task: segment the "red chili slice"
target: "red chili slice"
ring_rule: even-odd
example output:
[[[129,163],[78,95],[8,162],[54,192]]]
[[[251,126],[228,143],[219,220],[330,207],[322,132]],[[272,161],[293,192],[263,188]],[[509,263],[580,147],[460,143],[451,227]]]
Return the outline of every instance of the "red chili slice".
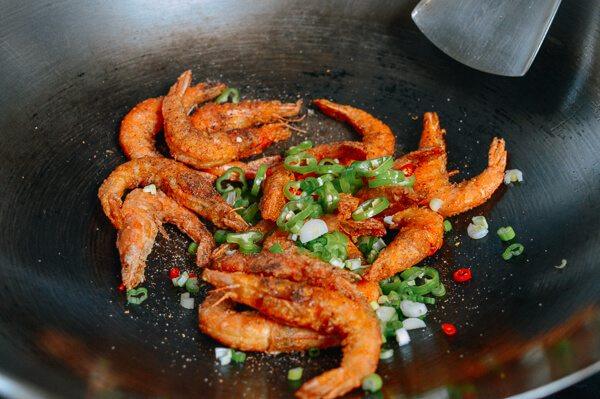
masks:
[[[121,292],[125,292],[126,290],[126,288],[124,284],[122,282],[118,287],[118,291]]]
[[[471,269],[469,268],[461,268],[453,272],[453,278],[455,282],[462,283],[471,280],[472,276]]]
[[[180,276],[180,269],[176,267],[172,267],[169,271],[169,277],[172,279]]]
[[[449,323],[442,323],[441,326],[442,331],[448,336],[453,336],[457,333],[457,329],[453,324]]]

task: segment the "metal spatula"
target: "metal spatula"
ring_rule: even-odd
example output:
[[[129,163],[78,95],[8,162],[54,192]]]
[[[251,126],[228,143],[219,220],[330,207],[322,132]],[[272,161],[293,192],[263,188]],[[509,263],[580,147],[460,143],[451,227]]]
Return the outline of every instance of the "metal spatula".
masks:
[[[509,76],[523,76],[532,64],[560,4],[562,0],[422,0],[412,12],[412,18],[421,31],[439,48],[454,59],[475,69],[494,74]]]

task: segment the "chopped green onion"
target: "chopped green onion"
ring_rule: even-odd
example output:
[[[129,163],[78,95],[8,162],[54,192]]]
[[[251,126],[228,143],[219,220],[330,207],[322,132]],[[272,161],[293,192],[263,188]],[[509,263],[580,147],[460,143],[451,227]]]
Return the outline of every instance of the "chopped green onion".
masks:
[[[359,176],[368,177],[374,177],[382,174],[386,172],[392,168],[394,162],[392,156],[386,156],[378,158],[361,161],[356,161],[352,163],[350,167],[355,170]]]
[[[190,255],[194,255],[197,253],[198,245],[196,242],[191,242],[188,247],[187,250],[188,254]]]
[[[234,88],[226,88],[215,100],[215,102],[219,104],[225,103],[231,100],[231,102],[235,104],[239,103],[240,99],[240,93],[238,89]]]
[[[276,222],[277,226],[284,230],[294,233],[297,233],[300,229],[305,220],[311,216],[315,210],[314,208],[315,204],[311,197],[306,197],[308,198],[288,202],[284,207]]]
[[[304,174],[310,173],[315,171],[317,166],[317,161],[315,157],[308,153],[304,152],[300,152],[300,153],[289,155],[284,159],[284,164],[285,168],[291,171],[299,173]]]
[[[444,284],[440,283],[439,285],[431,290],[431,294],[437,297],[442,297],[446,294],[446,290]]]
[[[245,192],[247,189],[247,182],[245,177],[245,173],[242,168],[236,167],[231,167],[224,172],[215,182],[216,188],[217,191],[222,194],[231,191],[235,188],[232,184],[228,183],[227,187],[223,187],[224,182],[238,183],[241,184],[241,192]],[[238,175],[236,180],[232,179],[233,175]]]
[[[258,203],[254,202],[248,206],[239,213],[242,218],[248,223],[252,225],[256,223],[259,220],[260,216],[259,211],[259,207]]]
[[[453,228],[451,222],[448,220],[444,220],[443,224],[445,233],[446,232],[448,232],[452,231]]]
[[[362,381],[362,389],[369,392],[376,392],[380,390],[381,390],[383,383],[381,378],[378,374],[374,373],[372,373],[365,377]]]
[[[132,289],[128,290],[126,294],[127,303],[129,304],[138,305],[144,302],[148,297],[148,290],[144,287],[138,287],[140,288]]]
[[[318,166],[316,170],[316,173],[321,175],[326,174],[330,174],[337,175],[346,169],[345,166],[339,164],[339,161],[334,159],[329,158],[325,158],[318,162]]]
[[[376,197],[368,200],[360,204],[354,212],[352,212],[352,218],[357,221],[365,220],[378,214],[385,210],[389,205],[389,201],[384,197]]]
[[[313,147],[313,142],[309,140],[306,140],[295,146],[290,147],[286,152],[286,155],[295,155],[307,150]]]
[[[308,352],[309,357],[314,358],[319,356],[320,354],[320,350],[317,348],[310,348],[309,347]]]
[[[302,182],[300,181],[288,181],[284,187],[284,195],[289,201],[297,200],[301,199],[307,196],[309,192],[301,188]]]
[[[502,254],[502,258],[505,260],[509,260],[510,259],[514,256],[518,256],[522,254],[524,250],[524,246],[523,245],[518,243],[514,243],[514,244],[509,245]]]
[[[262,183],[266,177],[266,173],[268,169],[268,165],[264,164],[263,164],[258,167],[255,178],[254,178],[251,190],[251,195],[256,197],[259,194]]]
[[[226,242],[228,231],[219,229],[220,230],[216,230],[214,234],[214,239],[217,244],[222,244]]]
[[[369,303],[370,307],[374,310],[377,310],[380,306],[378,302],[376,301],[372,301]]]
[[[288,370],[288,374],[287,376],[288,380],[295,381],[302,379],[303,369],[302,367],[297,367]]]
[[[259,232],[255,231],[246,231],[248,232],[236,233],[228,233],[226,239],[227,242],[237,244],[241,253],[245,254],[258,253],[261,249],[256,243],[263,239],[263,234]]]
[[[392,357],[394,353],[393,349],[389,348],[391,349],[381,349],[379,358],[382,360],[386,360],[391,358]]]
[[[395,331],[403,327],[403,325],[402,321],[398,320],[392,320],[387,322],[386,321],[383,333],[386,337],[387,338],[393,337],[395,335]]]
[[[200,289],[198,281],[198,278],[194,277],[191,277],[186,280],[185,284],[185,288],[189,293],[194,294],[198,293]]]
[[[395,186],[412,187],[415,181],[415,177],[413,176],[406,178],[403,172],[394,170],[389,170],[383,173],[368,181],[369,188],[375,188],[385,186]]]
[[[352,194],[359,190],[363,185],[363,181],[361,177],[357,175],[356,169],[351,168],[347,168],[341,172],[339,177],[333,182],[335,186],[338,191],[343,193]]]
[[[275,243],[269,248],[269,252],[277,254],[281,254],[285,252],[284,251],[280,244],[281,243]]]
[[[337,208],[339,203],[339,195],[334,186],[331,182],[327,181],[317,191],[319,197],[319,201],[325,213],[330,213],[334,212]]]
[[[245,362],[247,356],[246,353],[240,351],[232,350],[231,359],[234,363],[241,363]]]
[[[508,227],[502,227],[497,230],[497,233],[499,237],[502,241],[509,241],[515,238],[516,234],[514,230],[511,226],[506,226]]]

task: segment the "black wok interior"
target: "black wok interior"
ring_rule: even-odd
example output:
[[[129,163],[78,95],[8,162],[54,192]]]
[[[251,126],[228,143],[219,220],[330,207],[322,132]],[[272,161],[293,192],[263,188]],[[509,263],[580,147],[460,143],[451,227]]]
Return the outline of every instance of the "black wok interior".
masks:
[[[446,299],[432,308],[427,330],[411,332],[412,344],[396,350],[393,360],[379,364],[385,397],[443,393],[468,397],[543,396],[600,369],[600,200],[600,3],[594,0],[564,1],[532,68],[524,78],[506,78],[480,73],[454,62],[429,43],[409,19],[415,1],[253,1],[101,2],[8,0],[0,6],[0,336],[0,394],[13,397],[133,397],[290,397],[295,389],[286,380],[287,369],[303,365],[306,379],[338,364],[340,351],[330,349],[314,360],[300,354],[271,356],[251,354],[245,365],[221,367],[214,362],[214,342],[196,330],[196,312],[182,309],[165,273],[172,265],[190,261],[184,254],[187,239],[170,228],[170,240],[160,239],[149,263],[149,300],[140,307],[128,307],[116,288],[120,282],[114,230],[102,212],[96,197],[97,187],[116,165],[126,161],[117,144],[118,122],[131,107],[145,98],[162,95],[182,71],[191,67],[197,80],[220,80],[240,89],[247,98],[310,99],[325,97],[364,108],[388,123],[398,137],[398,155],[416,147],[424,111],[437,111],[447,132],[450,167],[460,169],[459,179],[477,174],[486,164],[487,148],[494,135],[506,138],[510,168],[522,169],[526,181],[518,187],[502,187],[488,204],[453,219],[454,228],[441,251],[425,263],[438,267],[449,291]],[[356,136],[348,129],[315,113],[301,124],[321,142]],[[500,256],[503,248],[494,231],[503,225],[512,225],[526,249],[522,256],[506,263]],[[485,215],[491,226],[489,237],[476,241],[466,237],[466,226],[473,215]],[[451,271],[465,265],[473,268],[474,280],[463,287],[451,282]],[[460,329],[457,336],[449,340],[439,329],[440,322],[452,322]],[[300,133],[271,153],[306,138]],[[565,270],[555,269],[562,259],[569,261]]]

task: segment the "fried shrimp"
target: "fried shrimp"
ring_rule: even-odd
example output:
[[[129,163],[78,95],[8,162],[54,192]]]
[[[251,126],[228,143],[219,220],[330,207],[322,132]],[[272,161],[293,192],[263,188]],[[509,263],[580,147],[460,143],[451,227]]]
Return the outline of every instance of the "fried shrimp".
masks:
[[[364,111],[348,105],[337,104],[325,99],[318,99],[313,101],[314,105],[325,114],[335,119],[346,122],[356,130],[363,138],[362,142],[367,152],[367,159],[393,155],[395,150],[395,136],[389,127],[381,121]]]
[[[363,276],[365,280],[376,282],[409,268],[437,251],[443,243],[443,217],[437,213],[429,209],[413,207],[394,214],[392,228],[401,228],[392,242],[384,249],[376,260]]]
[[[127,162],[119,166],[105,179],[97,193],[105,213],[115,227],[119,229],[123,225],[122,204],[122,198],[127,190],[153,183],[180,204],[212,222],[219,227],[240,231],[246,230],[248,225],[239,214],[234,211],[216,191],[212,184],[214,177],[209,174],[193,170],[180,163],[169,159],[156,157],[145,157]]]
[[[119,140],[121,147],[128,158],[132,159],[150,156],[162,156],[157,150],[155,146],[155,137],[163,128],[163,118],[162,113],[163,97],[156,97],[147,99],[141,102],[131,109],[123,119],[121,123],[119,134]],[[184,94],[183,99],[184,108],[188,111],[197,104],[210,100],[218,96],[226,87],[224,84],[217,83],[215,84],[201,83],[187,89]]]
[[[122,208],[123,225],[118,233],[117,244],[122,266],[122,279],[126,289],[132,289],[144,281],[144,271],[146,267],[146,259],[152,249],[155,238],[163,222],[171,223],[175,225],[189,236],[198,244],[196,259],[197,266],[203,267],[208,263],[210,251],[214,248],[214,242],[211,234],[194,214],[168,197],[161,191],[157,191],[155,195],[145,192],[140,189],[135,189],[128,194]]]
[[[281,161],[281,156],[276,155],[261,158],[248,162],[235,161],[225,164],[207,169],[203,169],[203,171],[209,173],[218,177],[225,173],[229,169],[233,167],[237,167],[241,168],[244,172],[246,178],[251,179],[255,179],[258,168],[262,165],[267,165],[269,168],[277,164]]]
[[[356,301],[364,301],[365,299],[355,285],[361,278],[356,274],[342,269],[336,268],[320,260],[302,254],[297,251],[280,254],[265,252],[253,255],[244,255],[239,253],[216,259],[208,268],[225,272],[240,272],[286,279],[297,282],[305,282],[311,285],[326,288],[337,291],[349,298]]]
[[[287,182],[295,180],[294,173],[286,169],[283,164],[278,164],[270,170],[271,174],[267,176],[263,183],[263,196],[260,201],[260,209],[262,218],[267,220],[276,221],[287,201],[287,199],[284,194],[284,188]]]
[[[434,198],[442,199],[443,205],[438,212],[444,216],[452,216],[466,211],[482,204],[490,198],[493,193],[502,183],[506,164],[507,154],[504,139],[494,138],[490,146],[488,154],[488,166],[484,171],[474,178],[458,183],[450,183],[449,174],[446,169],[447,158],[445,150],[446,145],[444,139],[445,130],[441,129],[436,113],[425,113],[422,137],[420,143],[420,148],[429,148],[436,147],[444,150],[440,155],[422,163],[415,171],[416,182],[413,189],[424,198],[423,204]]]
[[[297,398],[334,398],[342,395],[359,386],[364,377],[375,371],[379,360],[381,337],[379,323],[374,313],[367,305],[355,302],[334,291],[279,279],[262,277],[240,273],[227,273],[205,269],[203,273],[204,280],[231,294],[233,299],[237,302],[253,307],[268,317],[302,328],[308,328],[326,334],[336,334],[343,337],[343,357],[340,367],[326,372],[306,382],[296,393]]]
[[[318,160],[326,158],[336,159],[343,165],[347,165],[356,160],[363,160],[367,159],[367,152],[365,149],[363,144],[359,142],[349,141],[342,141],[318,145],[313,148],[307,150],[307,153],[311,154]]]
[[[209,104],[209,110],[217,110],[223,117],[217,121],[217,129],[210,128],[212,123],[209,117],[213,117],[215,113],[203,111],[201,107],[197,112],[202,116],[196,117],[196,125],[188,116],[183,101],[183,95],[191,82],[192,74],[189,70],[182,74],[171,88],[163,101],[164,128],[166,141],[171,153],[174,158],[197,168],[208,168],[236,160],[247,153],[256,154],[248,149],[248,142],[252,145],[260,144],[261,149],[270,144],[265,140],[270,140],[276,137],[282,137],[281,129],[287,129],[283,124],[259,128],[264,137],[258,138],[251,137],[258,131],[247,132],[245,137],[241,137],[242,132],[237,132],[232,135],[225,131],[220,129],[221,124],[234,128],[238,126],[242,128],[254,118],[251,112],[256,112],[259,118],[267,114],[277,121],[284,117],[296,115],[300,110],[301,103],[291,104],[283,104],[276,102],[267,103],[277,110],[270,112],[262,112],[262,102],[246,102],[241,105],[225,104],[220,106]],[[201,117],[206,113],[206,125]],[[239,106],[241,112],[236,111]],[[198,124],[204,128],[197,128]]]
[[[235,302],[229,298],[229,293],[212,291],[199,307],[199,327],[202,332],[230,347],[244,351],[275,352],[284,352],[301,351],[313,348],[325,348],[339,345],[341,341],[336,335],[321,334],[313,330],[285,325],[265,317],[256,311],[250,310],[239,311],[235,309]]]

